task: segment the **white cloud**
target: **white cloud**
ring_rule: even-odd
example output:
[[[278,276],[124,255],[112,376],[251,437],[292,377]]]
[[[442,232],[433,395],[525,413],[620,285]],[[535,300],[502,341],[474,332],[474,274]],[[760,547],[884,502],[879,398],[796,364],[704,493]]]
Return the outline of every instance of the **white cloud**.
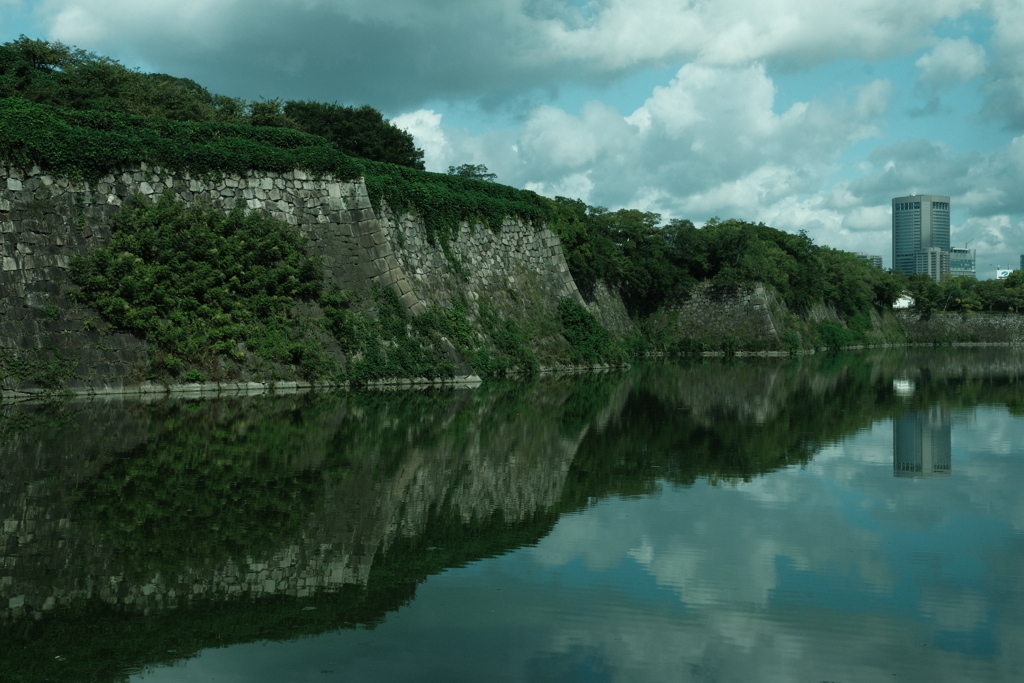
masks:
[[[887,80],[873,80],[832,101],[796,102],[780,113],[775,110],[776,88],[762,63],[740,68],[685,64],[667,85],[655,87],[644,104],[626,116],[597,101],[584,105],[578,116],[549,105],[535,108],[518,130],[497,131],[476,137],[444,126],[438,116],[415,112],[394,119],[416,135],[418,144],[428,152],[428,170],[441,163],[483,163],[499,174],[499,180],[550,196],[570,196],[614,209],[626,207],[662,213],[665,218],[684,217],[699,223],[714,215],[764,221],[791,231],[806,229],[817,242],[847,249],[884,251],[875,244],[889,239],[875,230],[888,231],[887,207],[864,206],[864,199],[846,187],[843,207],[823,189],[840,153],[850,145],[877,134],[877,120],[886,113],[893,89]]]
[[[844,229],[858,232],[867,231],[873,232],[890,231],[892,222],[891,211],[891,205],[877,206],[859,206],[846,213],[841,223]]]
[[[441,169],[443,163],[448,142],[441,125],[442,115],[431,109],[421,109],[416,111],[400,115],[392,119],[391,123],[413,135],[417,146],[423,149],[425,166],[429,169]]]
[[[851,0],[838,4],[812,0],[681,2],[674,0],[606,0],[581,7],[567,0],[543,3],[514,0],[430,2],[423,0],[394,0],[385,3],[362,0],[153,0],[42,0],[39,12],[52,37],[81,47],[160,66],[160,70],[188,75],[222,92],[250,97],[268,93],[372,103],[389,111],[419,107],[432,98],[509,100],[567,82],[603,84],[640,69],[689,62],[712,66],[743,67],[758,60],[788,68],[812,66],[838,58],[876,59],[909,53],[928,42],[930,28],[937,20],[957,17],[979,5],[980,0],[907,0],[898,4],[881,0]]]
[[[543,195],[551,197],[561,196],[578,199],[588,203],[594,186],[587,173],[577,173],[565,176],[558,181],[549,184],[543,183],[527,183],[525,188]]]
[[[612,0],[600,4],[589,22],[548,21],[542,25],[552,54],[558,58],[596,60],[609,69],[627,68],[641,61],[657,61],[680,57],[714,65],[739,65],[762,59],[794,61],[807,65],[840,57],[881,58],[912,49],[927,40],[928,28],[939,19],[956,17],[981,5],[977,0],[948,0],[940,3],[921,0],[894,3],[877,0],[852,0],[841,3],[823,3],[812,0],[778,0],[774,2],[751,2],[747,0],[720,0],[714,3],[680,3],[673,0]]]
[[[915,64],[921,69],[920,83],[936,90],[965,82],[983,73],[985,69],[986,55],[984,49],[967,38],[941,40],[932,51],[919,58]]]
[[[992,0],[992,15],[995,20],[991,38],[992,54],[991,77],[987,86],[988,100],[986,110],[989,115],[1004,120],[1008,127],[1017,130],[1024,130],[1024,6],[1016,0]]]

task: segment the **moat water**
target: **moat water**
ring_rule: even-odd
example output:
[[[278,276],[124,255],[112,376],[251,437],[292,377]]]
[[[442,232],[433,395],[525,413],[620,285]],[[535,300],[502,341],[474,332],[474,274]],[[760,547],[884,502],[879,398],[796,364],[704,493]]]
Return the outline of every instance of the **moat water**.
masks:
[[[474,390],[362,392],[146,402],[94,401],[4,406],[0,430],[0,681],[264,682],[401,681],[718,681],[723,682],[1024,681],[1024,349],[911,349],[782,359],[645,363],[621,373],[486,384]]]

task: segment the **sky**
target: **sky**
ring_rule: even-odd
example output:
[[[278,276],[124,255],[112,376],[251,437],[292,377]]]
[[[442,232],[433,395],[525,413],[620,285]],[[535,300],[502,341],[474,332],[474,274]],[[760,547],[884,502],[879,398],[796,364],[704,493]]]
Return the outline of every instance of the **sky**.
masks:
[[[792,232],[805,230],[818,244],[881,255],[891,267],[891,198],[912,193],[951,196],[952,245],[977,248],[978,277],[993,277],[997,267],[1019,267],[1024,241],[1024,1],[1012,0],[428,0],[0,0],[0,43],[25,35],[61,42],[118,59],[127,66],[194,79],[216,93],[249,99],[280,97],[374,106],[416,138],[429,170],[444,172],[450,165],[484,164],[504,183],[550,196],[568,196],[611,209],[635,208],[702,224],[713,216],[759,222]]]

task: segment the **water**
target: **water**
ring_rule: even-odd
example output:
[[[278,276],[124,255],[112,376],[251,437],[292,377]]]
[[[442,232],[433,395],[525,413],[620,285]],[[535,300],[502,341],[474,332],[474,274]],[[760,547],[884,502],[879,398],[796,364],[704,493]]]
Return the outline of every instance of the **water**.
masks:
[[[158,403],[76,403],[6,408],[0,448],[0,608],[0,680],[23,681],[793,681],[1024,681],[1024,351],[932,349],[775,360],[647,364],[619,374],[488,385],[474,391],[363,393]]]

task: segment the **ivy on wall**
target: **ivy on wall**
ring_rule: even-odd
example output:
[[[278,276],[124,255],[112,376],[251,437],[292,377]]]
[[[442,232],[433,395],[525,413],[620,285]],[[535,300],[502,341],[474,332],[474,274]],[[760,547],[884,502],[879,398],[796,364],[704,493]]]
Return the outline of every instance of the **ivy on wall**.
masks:
[[[289,316],[289,310],[297,301],[317,299],[323,286],[322,264],[302,253],[304,241],[294,228],[257,212],[234,211],[229,214],[205,207],[186,208],[166,194],[153,204],[139,198],[114,216],[112,243],[72,262],[71,280],[80,287],[74,298],[93,307],[116,328],[134,333],[167,351],[161,362],[172,373],[189,363],[211,365],[209,355],[243,360],[248,349],[266,361],[299,365],[307,376],[322,374],[321,349],[304,331],[300,320]]]
[[[551,202],[530,191],[482,181],[346,156],[322,137],[280,127],[266,127],[211,121],[175,121],[152,117],[145,118],[117,112],[63,109],[13,97],[0,99],[0,162],[25,169],[35,164],[53,174],[92,183],[107,175],[148,163],[174,173],[213,178],[224,174],[285,173],[300,169],[316,177],[330,177],[341,182],[364,178],[375,210],[379,210],[383,199],[392,210],[413,212],[424,219],[429,240],[446,244],[462,221],[481,222],[498,231],[507,215],[537,226],[554,218]]]

